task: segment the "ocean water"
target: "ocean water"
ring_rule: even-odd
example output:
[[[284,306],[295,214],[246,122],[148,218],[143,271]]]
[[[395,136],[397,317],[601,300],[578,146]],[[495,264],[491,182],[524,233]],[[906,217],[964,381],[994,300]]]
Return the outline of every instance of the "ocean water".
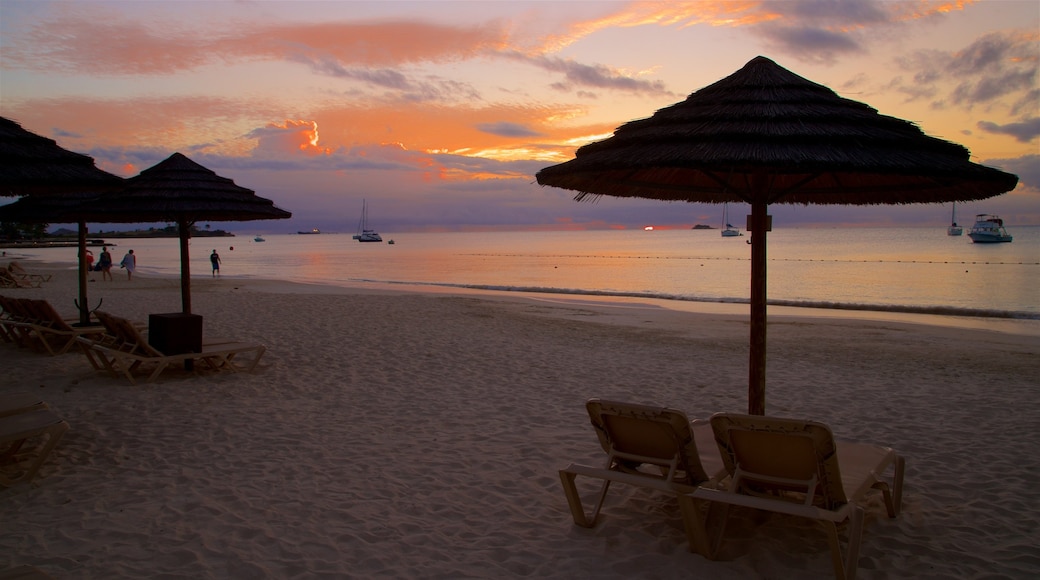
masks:
[[[224,278],[265,278],[349,286],[372,284],[423,285],[579,295],[632,296],[681,301],[744,303],[748,301],[750,282],[750,237],[722,238],[718,230],[626,230],[622,231],[452,233],[382,233],[384,240],[394,239],[395,244],[356,242],[350,234],[264,235],[266,242],[255,242],[252,234],[242,233],[232,238],[196,238],[191,241],[192,276],[210,276],[209,253],[215,248],[222,257]],[[768,237],[768,295],[770,303],[793,306],[1040,319],[1040,226],[1008,228],[1015,240],[1008,244],[973,244],[967,236],[948,237],[944,228],[775,229]],[[178,246],[176,239],[114,239],[118,246],[112,251],[117,262],[127,249],[135,249],[140,275],[178,276],[180,272]],[[10,249],[10,254],[74,264],[74,248]]]

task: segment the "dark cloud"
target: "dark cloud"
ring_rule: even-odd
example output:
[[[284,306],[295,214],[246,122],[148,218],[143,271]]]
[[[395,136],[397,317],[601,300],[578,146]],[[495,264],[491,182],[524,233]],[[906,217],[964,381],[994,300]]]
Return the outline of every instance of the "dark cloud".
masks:
[[[1037,91],[1037,42],[1035,37],[1015,31],[1000,31],[990,33],[976,39],[961,50],[953,51],[923,50],[904,55],[895,61],[898,68],[912,75],[913,84],[904,83],[901,77],[896,77],[891,88],[906,94],[908,101],[924,98],[934,98],[933,108],[957,106],[969,109],[975,105],[988,104],[1006,97],[1015,96],[1014,113],[1036,115]],[[941,87],[948,84],[954,87],[945,92]]]
[[[495,123],[483,123],[476,125],[477,129],[482,132],[505,137],[534,137],[541,136],[542,134],[527,127],[519,124],[508,122],[499,122]]]
[[[1040,192],[1040,155],[1028,155],[1023,157],[1008,159],[990,159],[985,162],[986,165],[994,166],[1011,173],[1018,175],[1020,182],[1020,187],[1024,186]]]
[[[590,87],[609,90],[614,90],[638,94],[655,95],[675,95],[667,90],[663,82],[642,80],[621,74],[603,65],[588,65],[569,60],[545,56],[531,56],[515,52],[502,52],[499,56],[527,63],[550,72],[562,74],[565,81],[556,81],[549,85],[556,90],[567,91],[580,87],[585,88]]]
[[[1040,136],[1040,117],[1036,117],[1020,122],[1001,125],[996,123],[985,121],[980,121],[977,125],[979,129],[990,133],[1010,135],[1020,142],[1026,143]]]
[[[839,54],[862,52],[863,49],[854,37],[845,32],[836,32],[822,28],[763,25],[760,30],[764,37],[783,51],[796,55],[799,60],[830,63],[834,61]]]

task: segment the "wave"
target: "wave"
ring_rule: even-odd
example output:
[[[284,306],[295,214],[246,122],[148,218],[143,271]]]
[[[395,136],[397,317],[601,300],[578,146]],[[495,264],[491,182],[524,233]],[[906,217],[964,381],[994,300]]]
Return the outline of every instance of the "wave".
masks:
[[[767,305],[805,308],[904,313],[970,317],[1027,320],[1040,320],[1040,313],[1021,311],[990,309],[981,309],[936,305],[900,305],[789,300],[769,299]],[[589,296],[625,297],[690,302],[748,304],[749,300],[745,298],[711,298],[647,292],[634,292],[542,287],[446,283],[411,282],[376,280],[357,280],[361,282],[402,285],[415,285],[509,292]]]

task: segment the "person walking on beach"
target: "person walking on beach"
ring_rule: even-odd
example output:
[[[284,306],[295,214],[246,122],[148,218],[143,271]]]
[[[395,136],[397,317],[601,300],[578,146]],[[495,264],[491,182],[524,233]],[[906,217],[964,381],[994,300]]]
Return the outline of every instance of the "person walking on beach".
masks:
[[[112,266],[112,257],[107,248],[107,246],[104,246],[98,260],[98,268],[102,271],[102,280],[112,280],[112,276],[110,271]]]
[[[123,258],[121,262],[120,267],[126,269],[128,276],[128,280],[132,280],[132,274],[134,273],[136,266],[136,257],[132,248]]]
[[[212,276],[215,277],[219,276],[220,272],[220,267],[221,261],[220,257],[214,248],[210,256],[212,268]]]

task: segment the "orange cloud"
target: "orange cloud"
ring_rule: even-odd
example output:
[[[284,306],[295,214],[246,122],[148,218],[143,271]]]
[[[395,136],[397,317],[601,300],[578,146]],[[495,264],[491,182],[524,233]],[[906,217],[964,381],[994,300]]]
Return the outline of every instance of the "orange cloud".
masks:
[[[74,73],[101,74],[170,74],[195,69],[208,64],[260,59],[290,61],[332,59],[341,64],[379,67],[426,61],[446,61],[468,58],[502,48],[507,40],[500,25],[457,27],[418,22],[330,23],[288,25],[256,23],[246,26],[193,29],[152,26],[114,14],[94,11],[88,16],[71,12],[41,24],[4,46],[4,66]]]

